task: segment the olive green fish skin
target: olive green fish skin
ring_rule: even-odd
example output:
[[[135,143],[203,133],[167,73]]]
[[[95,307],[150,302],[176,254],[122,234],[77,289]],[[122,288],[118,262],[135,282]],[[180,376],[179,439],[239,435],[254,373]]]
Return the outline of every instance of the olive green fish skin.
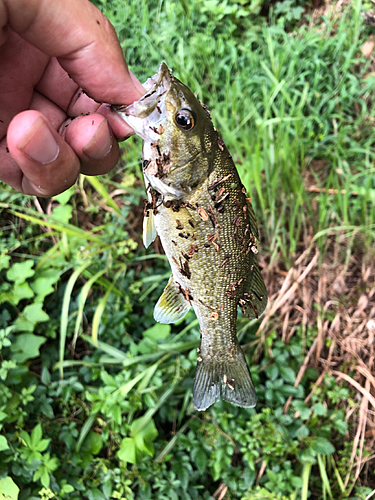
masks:
[[[172,76],[169,85],[159,104],[165,103],[165,116],[158,126],[158,139],[151,144],[144,136],[144,169],[146,185],[151,194],[147,215],[153,217],[156,229],[172,268],[173,278],[168,289],[175,287],[176,295],[171,298],[170,307],[178,311],[182,301],[193,307],[199,321],[201,333],[201,346],[199,350],[193,400],[195,409],[203,410],[221,398],[243,407],[254,407],[256,402],[255,392],[244,356],[237,339],[236,324],[238,304],[250,318],[259,317],[266,307],[267,296],[257,263],[257,247],[258,231],[254,214],[230,154],[212,123],[209,113],[197,100],[188,88]],[[181,129],[175,121],[180,110],[186,110],[192,114],[195,125],[189,130]],[[163,317],[165,309],[162,295],[158,309]],[[159,81],[161,72],[169,70],[159,68]],[[163,322],[170,322],[166,316]],[[163,77],[168,80],[169,73]]]

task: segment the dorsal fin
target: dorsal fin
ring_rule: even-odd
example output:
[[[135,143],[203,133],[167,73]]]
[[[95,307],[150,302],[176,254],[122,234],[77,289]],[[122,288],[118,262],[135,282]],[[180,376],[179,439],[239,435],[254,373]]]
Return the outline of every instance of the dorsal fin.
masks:
[[[268,298],[267,291],[262,277],[260,272],[258,263],[254,255],[253,268],[250,274],[243,296],[239,300],[239,304],[244,314],[250,319],[259,318],[262,314],[267,306]]]

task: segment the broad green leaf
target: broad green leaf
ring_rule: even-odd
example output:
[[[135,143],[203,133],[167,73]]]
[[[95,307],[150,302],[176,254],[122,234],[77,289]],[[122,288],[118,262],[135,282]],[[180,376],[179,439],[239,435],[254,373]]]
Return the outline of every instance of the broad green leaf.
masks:
[[[27,260],[25,261],[13,264],[6,274],[8,280],[21,283],[24,282],[35,274],[35,270],[32,269],[35,263],[31,260]]]
[[[39,442],[41,440],[42,436],[42,428],[40,423],[36,425],[32,431],[31,436],[31,441],[33,446]],[[39,451],[44,451],[42,450],[41,450]]]
[[[8,442],[7,444],[7,439],[3,436],[0,435],[0,451],[3,451],[9,449]]]
[[[54,218],[56,221],[68,223],[72,216],[73,207],[70,205],[61,205],[54,208],[52,214]]]
[[[311,448],[317,453],[323,455],[329,455],[335,452],[335,448],[330,441],[325,438],[321,437],[318,437],[313,440],[311,444]]]
[[[313,405],[312,408],[315,413],[320,416],[326,415],[327,411],[326,407],[321,403],[317,403]]]
[[[306,425],[302,425],[297,429],[296,433],[296,437],[301,440],[302,439],[308,436],[310,432],[309,431],[308,427]]]
[[[164,324],[156,323],[155,325],[148,329],[143,332],[143,336],[154,341],[156,341],[159,339],[164,339],[170,335],[171,330],[171,326],[166,324]]]
[[[18,303],[22,300],[31,298],[35,295],[27,282],[16,282],[13,287],[11,291],[7,293],[7,300],[14,305],[18,305]]]
[[[202,448],[193,448],[192,453],[192,459],[200,472],[203,474],[206,468],[207,464],[207,456],[205,452]]]
[[[34,358],[39,356],[39,350],[42,344],[46,343],[46,338],[29,333],[25,334],[20,334],[16,336],[16,339],[11,346],[11,351],[14,353],[13,358],[16,362],[23,363],[25,360]]]
[[[9,255],[5,255],[3,254],[1,255],[0,256],[0,270],[7,269],[9,268],[9,265],[11,258]]]
[[[52,439],[41,439],[37,444],[35,449],[40,452],[45,451],[49,444],[51,440]]]
[[[136,444],[134,438],[123,438],[121,444],[120,448],[117,453],[118,458],[123,461],[128,463],[135,464],[136,464]]]
[[[158,432],[154,423],[153,419],[151,418],[146,425],[136,432],[133,431],[136,429],[139,423],[140,419],[134,420],[131,427],[131,435],[134,439],[136,446],[137,450],[147,455],[153,456],[154,452],[153,442],[158,435]]]
[[[275,364],[273,364],[264,369],[266,370],[265,371],[268,376],[271,380],[276,380],[279,374],[279,369],[277,365]]]
[[[43,304],[39,303],[34,303],[25,307],[22,313],[16,321],[15,324],[17,330],[20,331],[32,332],[38,323],[45,322],[49,320],[49,316],[42,310]]]
[[[51,381],[51,375],[48,369],[44,366],[42,369],[41,378],[42,383],[46,385],[49,385]]]
[[[286,382],[294,384],[292,383],[294,383],[296,379],[296,375],[293,369],[287,366],[280,365],[279,367],[280,373],[282,377]]]
[[[82,450],[84,451],[85,450],[90,452],[94,455],[98,454],[101,449],[103,445],[103,441],[101,436],[93,431],[90,431],[87,436],[82,445]]]
[[[18,487],[10,477],[7,477],[0,479],[0,500],[16,500],[18,499],[19,489]]]
[[[54,288],[52,285],[58,281],[59,277],[59,273],[55,273],[55,276],[45,277],[39,277],[34,280],[30,285],[32,289],[37,296],[35,300],[39,302],[43,302],[45,297],[49,295],[54,292]]]
[[[72,186],[72,187],[60,194],[53,197],[53,200],[58,202],[61,205],[66,205],[66,204],[71,198],[74,195],[75,191],[75,186]],[[55,208],[53,212],[55,215]]]

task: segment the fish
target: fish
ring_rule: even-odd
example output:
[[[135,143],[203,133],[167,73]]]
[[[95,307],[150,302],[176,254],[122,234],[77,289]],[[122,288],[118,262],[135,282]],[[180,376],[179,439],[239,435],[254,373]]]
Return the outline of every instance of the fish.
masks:
[[[196,410],[203,411],[221,399],[240,407],[251,408],[256,405],[257,397],[246,360],[237,338],[236,325],[238,305],[248,318],[259,318],[267,306],[267,292],[257,261],[259,234],[256,217],[231,155],[213,124],[209,111],[182,82],[176,79],[163,61],[155,75],[144,84],[146,94],[129,106],[116,106],[115,110],[121,117],[143,140],[142,169],[148,198],[145,206],[143,226],[143,241],[146,248],[159,236],[173,273],[154,309],[154,319],[160,323],[171,324],[183,318],[192,306],[199,321],[202,345],[197,350],[198,357],[193,390],[193,405]]]

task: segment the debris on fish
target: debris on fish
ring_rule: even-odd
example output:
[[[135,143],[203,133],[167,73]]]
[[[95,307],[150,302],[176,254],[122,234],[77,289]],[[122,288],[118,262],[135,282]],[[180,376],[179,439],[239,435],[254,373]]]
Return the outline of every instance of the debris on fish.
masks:
[[[259,318],[267,304],[267,293],[257,262],[257,244],[259,236],[256,218],[231,156],[213,124],[208,109],[199,102],[190,90],[171,74],[166,64],[162,62],[156,75],[146,81],[144,97],[129,106],[116,106],[116,110],[143,140],[143,172],[148,198],[145,209],[143,242],[148,248],[158,233],[172,269],[172,274],[166,287],[155,307],[154,319],[162,323],[173,323],[183,318],[192,306],[200,323],[201,341],[194,383],[193,402],[195,409],[204,410],[221,398],[241,407],[252,408],[256,403],[256,395],[244,354],[238,342],[236,330],[237,306],[250,318]]]

